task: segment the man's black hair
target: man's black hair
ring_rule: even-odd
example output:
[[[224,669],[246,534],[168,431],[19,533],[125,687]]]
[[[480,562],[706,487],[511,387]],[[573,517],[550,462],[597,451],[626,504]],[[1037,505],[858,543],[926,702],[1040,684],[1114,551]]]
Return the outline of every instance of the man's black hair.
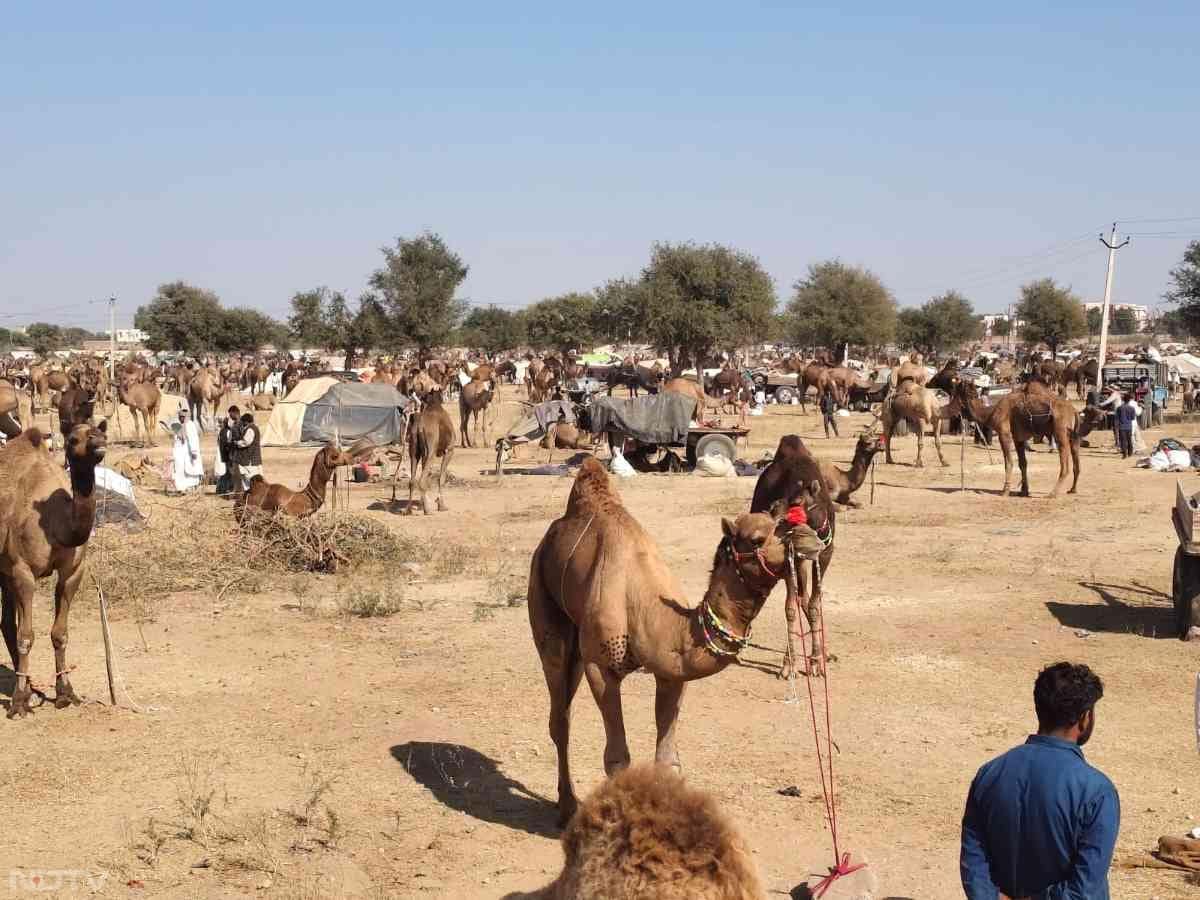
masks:
[[[1080,720],[1103,697],[1103,682],[1087,665],[1060,662],[1043,669],[1039,674],[1034,687],[1034,700],[1040,731],[1047,732],[1071,726]]]
[[[253,424],[254,420],[252,413],[247,412],[242,415],[240,420],[243,425]]]
[[[227,411],[229,414],[236,415],[240,414],[240,410],[238,406],[232,404]]]

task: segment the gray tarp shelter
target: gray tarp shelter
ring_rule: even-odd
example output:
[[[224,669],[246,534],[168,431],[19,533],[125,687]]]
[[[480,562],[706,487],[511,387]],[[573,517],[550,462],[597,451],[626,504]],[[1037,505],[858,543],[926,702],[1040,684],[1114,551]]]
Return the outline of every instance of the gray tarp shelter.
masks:
[[[301,381],[274,409],[263,434],[263,444],[272,446],[322,445],[336,441],[345,446],[364,438],[377,445],[397,444],[403,437],[410,399],[388,384],[341,383],[331,379],[318,378]]]

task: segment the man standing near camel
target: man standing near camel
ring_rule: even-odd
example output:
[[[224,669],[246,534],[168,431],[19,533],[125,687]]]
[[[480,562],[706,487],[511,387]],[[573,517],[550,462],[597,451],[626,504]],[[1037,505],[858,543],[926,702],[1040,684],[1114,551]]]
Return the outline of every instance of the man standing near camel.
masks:
[[[1091,738],[1096,722],[1095,706],[1103,694],[1103,683],[1086,665],[1061,662],[1042,670],[1034,685],[1034,700],[1039,730],[1023,744],[981,767],[971,786],[962,823],[960,866],[962,882],[967,900],[1109,900],[1107,877],[1119,828],[1120,813],[1118,793],[1109,778],[1086,762],[1081,748]]]

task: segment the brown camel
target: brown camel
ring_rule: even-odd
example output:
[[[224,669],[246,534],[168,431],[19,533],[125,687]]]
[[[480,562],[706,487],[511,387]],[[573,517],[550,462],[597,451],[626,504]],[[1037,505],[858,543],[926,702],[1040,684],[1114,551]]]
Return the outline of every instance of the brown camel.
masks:
[[[684,377],[677,377],[666,380],[662,388],[662,393],[675,393],[694,398],[697,405],[693,413],[694,420],[704,409],[706,403],[709,399],[700,385],[692,379]]]
[[[54,622],[50,633],[55,655],[56,708],[81,702],[70,685],[66,655],[70,606],[82,578],[86,545],[95,522],[95,469],[104,456],[106,447],[105,424],[98,426],[78,425],[70,432],[65,446],[69,475],[52,459],[43,432],[30,428],[0,451],[0,625],[16,677],[7,717],[28,715],[32,690],[28,660],[34,638],[32,613],[36,581],[57,572]]]
[[[815,361],[808,364],[798,376],[798,390],[802,411],[806,413],[806,404],[807,392],[810,387],[815,388],[817,398],[821,397],[830,385],[830,374],[832,369],[824,363],[819,361]],[[835,401],[842,402],[839,394],[835,392]]]
[[[459,396],[460,420],[460,441],[462,447],[474,447],[469,428],[472,418],[475,434],[483,439],[481,446],[486,446],[488,441],[488,410],[494,395],[491,382],[477,381],[473,380],[462,386]]]
[[[363,456],[372,452],[375,446],[365,441],[359,441],[346,451],[330,443],[320,450],[314,457],[307,486],[301,491],[294,491],[280,484],[269,483],[259,474],[252,478],[248,489],[237,502],[237,516],[240,522],[246,509],[270,513],[280,511],[297,518],[310,516],[322,507],[325,501],[328,484],[339,466],[354,465]]]
[[[930,377],[927,369],[924,364],[923,354],[913,352],[908,360],[904,360],[891,371],[890,381],[893,386],[898,386],[907,379],[912,381],[918,385],[924,386]]]
[[[412,515],[414,489],[419,490],[423,512],[428,515],[427,495],[431,464],[439,456],[442,460],[437,479],[437,507],[440,512],[447,509],[442,496],[448,466],[454,451],[454,430],[452,421],[443,406],[443,398],[440,391],[433,391],[427,394],[420,412],[415,415],[408,428],[410,465],[409,498],[405,513]]]
[[[807,566],[797,568],[798,584],[788,573],[785,612],[788,630],[788,645],[780,672],[781,679],[800,674],[823,676],[822,659],[824,648],[822,634],[822,583],[832,559],[836,529],[836,510],[817,460],[797,435],[785,435],[780,441],[772,461],[757,479],[751,505],[751,513],[763,512],[781,503],[789,507],[803,505],[808,524],[819,540],[819,578],[812,578]],[[800,625],[801,609],[808,621],[811,638],[806,667],[802,672],[797,657],[803,652],[803,632]]]
[[[152,380],[140,381],[137,374],[123,374],[118,384],[118,396],[120,403],[129,408],[135,429],[135,442],[141,436],[139,425],[145,425],[145,442],[151,446],[155,444],[153,430],[157,422],[161,403],[161,394],[157,385]],[[141,413],[141,424],[137,417]]]
[[[260,393],[252,396],[246,403],[248,408],[258,411],[270,411],[274,409],[277,399],[274,394],[264,393]]]
[[[861,504],[850,496],[863,485],[875,455],[883,449],[883,443],[879,436],[869,432],[859,435],[850,469],[842,470],[830,460],[819,460],[820,473],[831,497],[836,503],[853,508],[861,508]]]
[[[923,445],[926,425],[932,429],[936,450],[941,466],[948,466],[942,451],[941,430],[942,422],[941,407],[933,391],[910,379],[905,379],[899,383],[891,395],[883,404],[881,416],[885,446],[885,459],[888,464],[893,464],[893,432],[900,421],[904,420],[916,435],[918,450],[914,467],[923,467]]]
[[[15,384],[7,379],[0,379],[0,431],[8,440],[17,437],[21,432],[24,425],[33,425],[32,401],[23,390],[18,390]]]
[[[1076,493],[1080,466],[1079,447],[1080,436],[1089,432],[1091,426],[1081,430],[1078,413],[1070,402],[1060,397],[1044,382],[1033,380],[1003,397],[993,409],[989,422],[998,435],[1004,458],[1005,476],[1002,495],[1009,496],[1012,477],[1012,455],[1015,447],[1021,475],[1021,496],[1029,496],[1026,442],[1035,437],[1052,437],[1056,443],[1060,464],[1060,475],[1049,498],[1057,498],[1072,478],[1068,494]]]
[[[591,456],[583,461],[569,498],[565,515],[552,523],[532,557],[528,593],[528,609],[533,639],[540,657],[550,696],[550,732],[558,755],[558,806],[560,823],[569,822],[578,805],[569,769],[569,722],[572,699],[584,674],[601,712],[607,739],[602,760],[609,776],[629,764],[620,693],[622,678],[640,668],[654,675],[656,683],[657,762],[679,767],[675,730],[686,682],[719,673],[736,658],[748,639],[750,625],[780,577],[786,562],[786,539],[802,554],[814,552],[815,535],[793,534],[785,518],[745,513],[732,522],[725,518],[707,590],[698,608],[685,605],[680,585],[664,564],[656,544],[623,506],[601,463]]]
[[[688,784],[672,769],[662,765],[638,764],[605,781],[585,800],[563,834],[564,868],[556,880],[538,892],[509,894],[504,900],[591,900],[595,898],[644,898],[656,900],[766,900],[751,854],[742,836],[712,795]]]
[[[226,390],[220,374],[211,367],[199,370],[193,377],[188,386],[187,400],[190,413],[195,421],[204,429],[203,415],[206,404],[211,405],[211,417],[213,422],[218,421],[220,413],[219,407]]]

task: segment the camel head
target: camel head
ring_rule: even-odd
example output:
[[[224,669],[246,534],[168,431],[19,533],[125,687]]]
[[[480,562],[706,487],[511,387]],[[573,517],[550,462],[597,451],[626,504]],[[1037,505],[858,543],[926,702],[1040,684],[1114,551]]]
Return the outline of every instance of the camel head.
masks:
[[[65,450],[68,462],[72,464],[80,463],[92,466],[98,465],[104,458],[107,445],[107,420],[94,427],[83,423],[73,427],[67,437]]]
[[[1088,406],[1080,413],[1079,420],[1078,434],[1081,437],[1087,436],[1092,430],[1104,428],[1106,420],[1106,415],[1104,411],[1094,406]]]
[[[860,451],[873,455],[885,449],[883,435],[872,428],[869,428],[860,434],[857,441],[856,450],[856,454]]]

